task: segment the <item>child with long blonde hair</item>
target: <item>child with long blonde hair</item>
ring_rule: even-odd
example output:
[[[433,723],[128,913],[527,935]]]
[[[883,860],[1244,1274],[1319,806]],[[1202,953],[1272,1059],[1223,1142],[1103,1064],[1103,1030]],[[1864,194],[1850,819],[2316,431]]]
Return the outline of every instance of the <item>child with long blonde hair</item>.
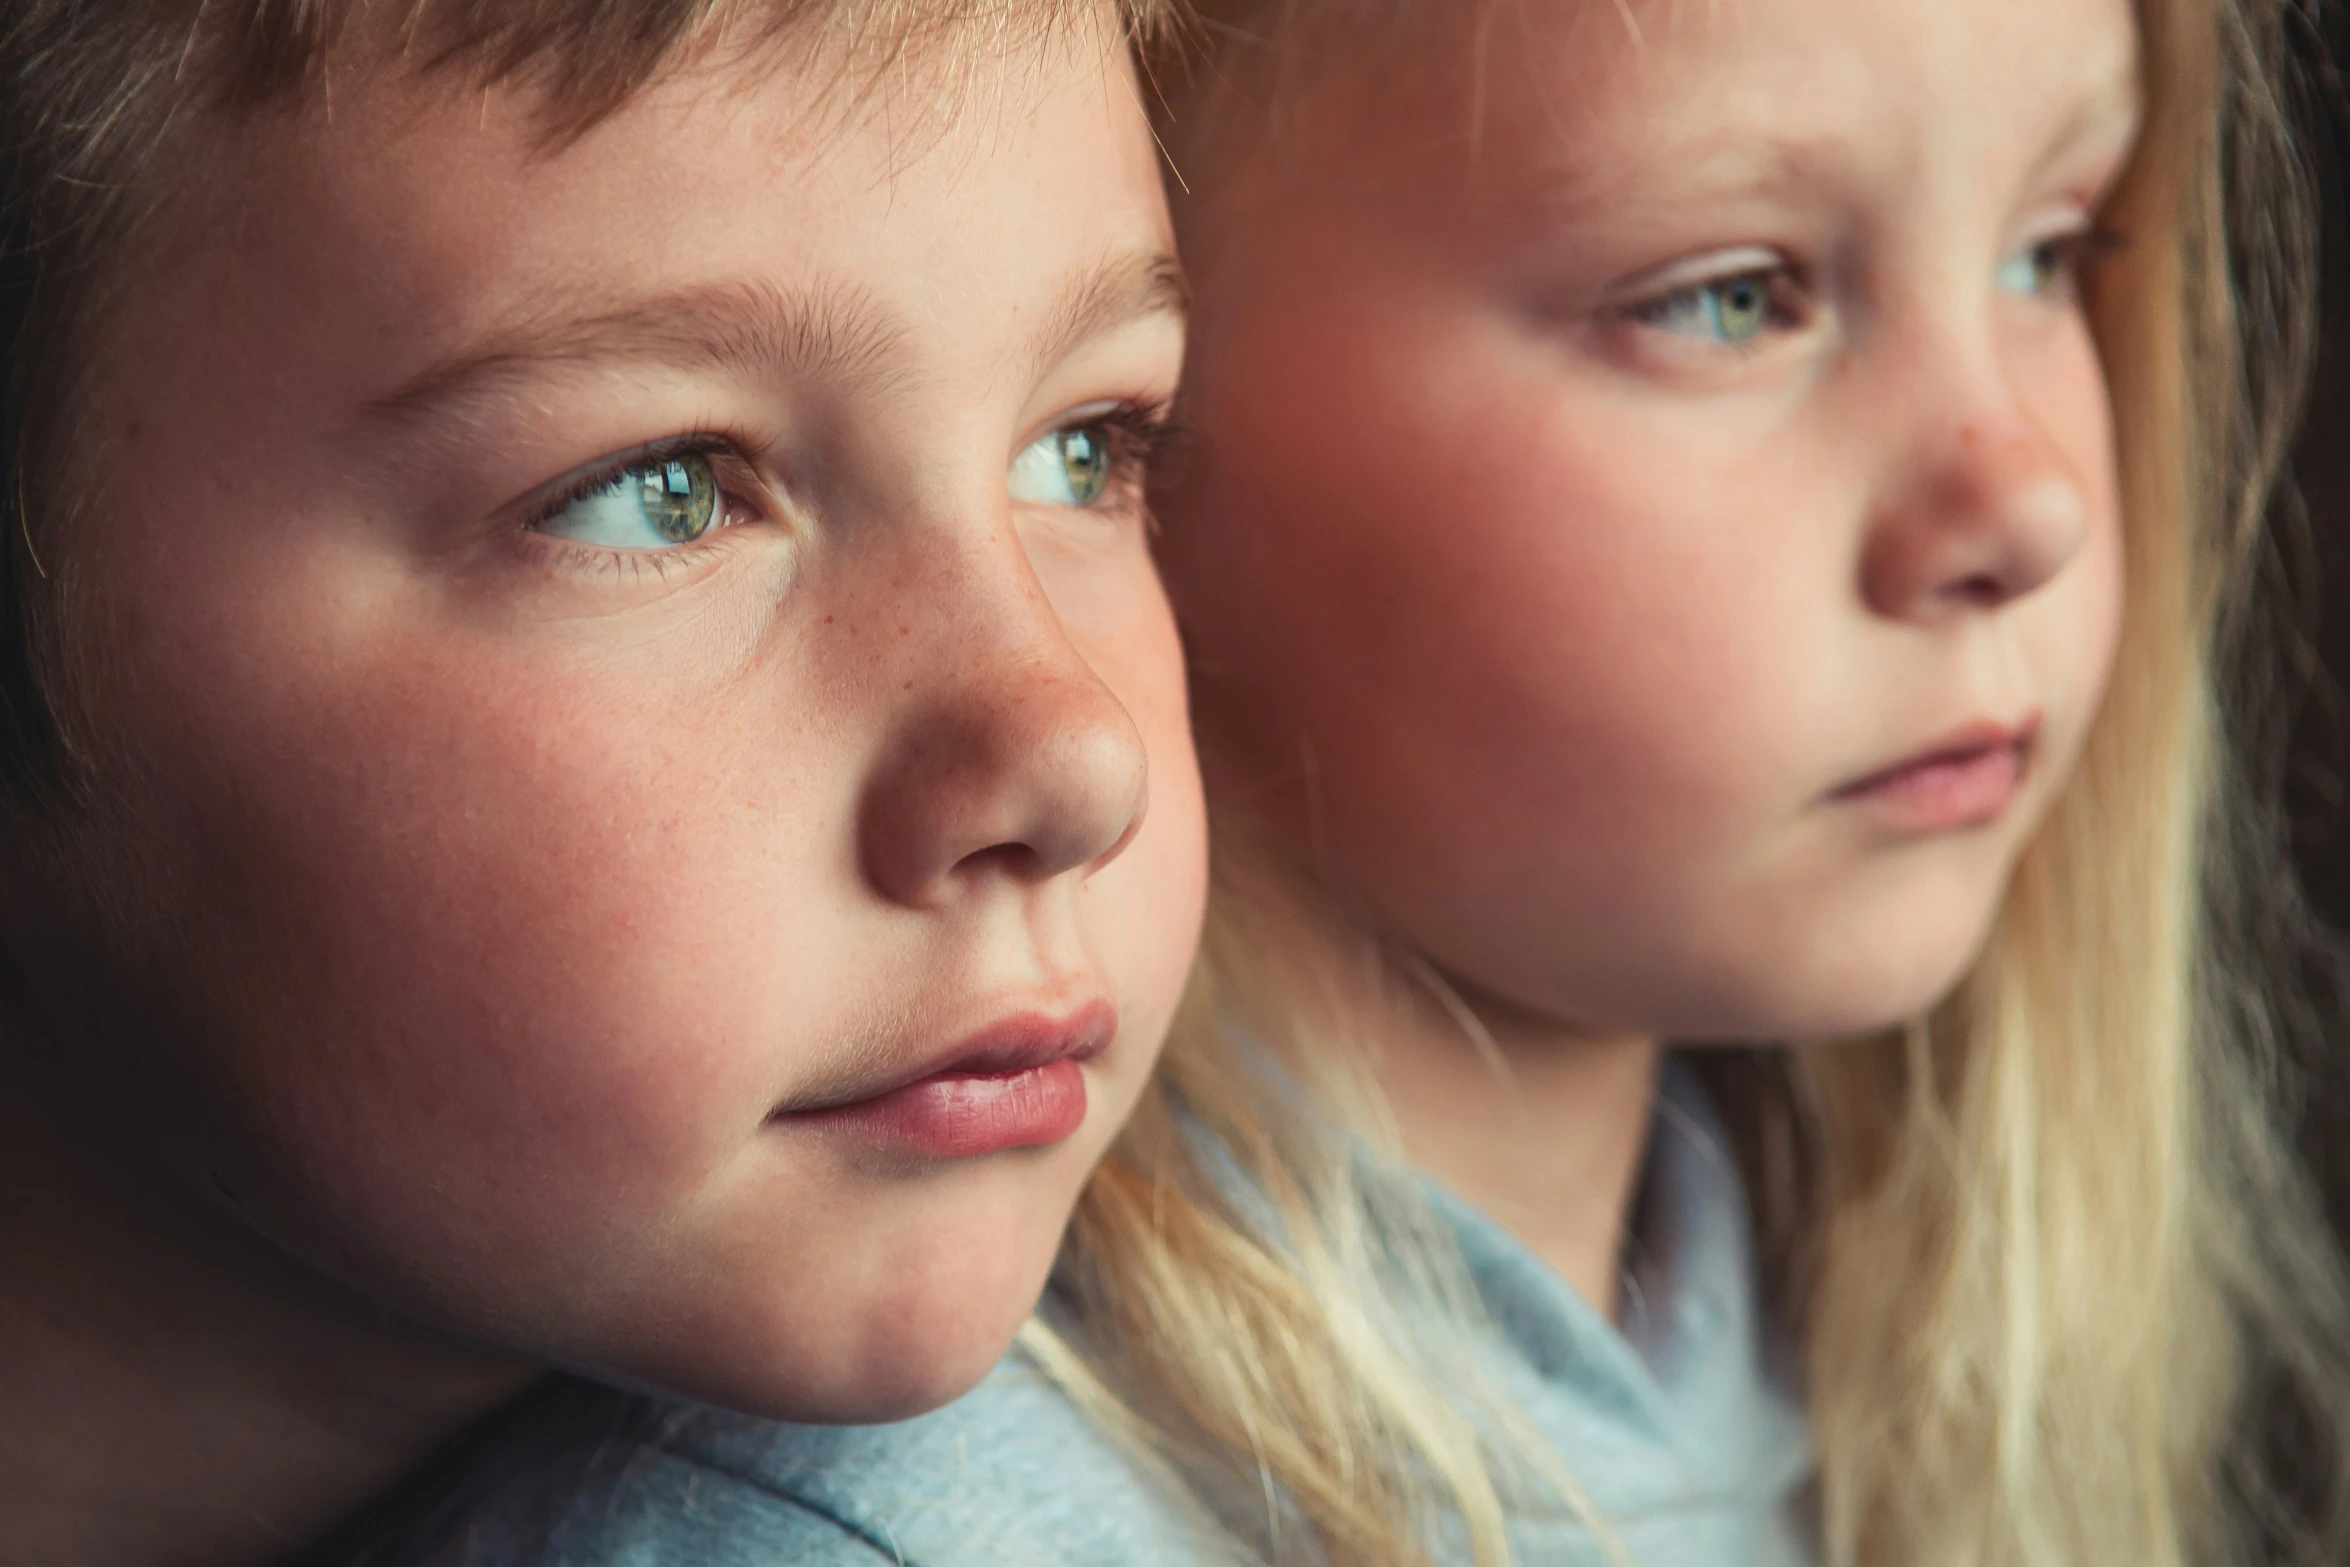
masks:
[[[2339,1476],[2350,1358],[2341,1270],[2291,1156],[2276,966],[2295,916],[2233,744],[2259,734],[2249,661],[2260,522],[2298,372],[2308,246],[2279,75],[2284,8],[2257,0],[1759,0],[1443,5],[1274,0],[1218,6],[1165,129],[1195,301],[1188,450],[1162,506],[1162,555],[1185,627],[1222,869],[1210,943],[1219,1019],[1179,1040],[1163,1070],[1176,1114],[1146,1111],[1079,1211],[1075,1345],[1031,1339],[1273,1560],[1613,1560],[2095,1564],[2340,1559],[2339,1516],[2291,1517],[2262,1481],[2254,1422],[2290,1405],[2316,1471]],[[1417,1204],[1363,1141],[1396,1151],[1452,1191]]]

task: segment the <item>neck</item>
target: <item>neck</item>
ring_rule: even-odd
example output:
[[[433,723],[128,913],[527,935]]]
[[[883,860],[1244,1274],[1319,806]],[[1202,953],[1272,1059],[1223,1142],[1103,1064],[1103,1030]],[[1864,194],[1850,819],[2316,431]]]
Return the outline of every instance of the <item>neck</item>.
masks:
[[[1661,1052],[1654,1037],[1596,1035],[1475,994],[1412,955],[1366,966],[1366,938],[1336,900],[1264,852],[1227,862],[1226,876],[1238,875],[1238,904],[1251,909],[1248,948],[1269,944],[1283,952],[1283,971],[1317,976],[1319,989],[1359,1000],[1369,1009],[1354,1020],[1369,1029],[1377,1082],[1406,1156],[1513,1234],[1596,1309],[1614,1317],[1625,1225],[1647,1141]]]
[[[77,1567],[255,1563],[274,1560],[312,1540],[386,1489],[467,1424],[527,1386],[531,1368],[401,1323],[307,1269],[149,1168],[84,1112],[88,1100],[48,1076],[39,1050],[0,1046],[0,1320],[0,1559]]]
[[[1597,1036],[1465,995],[1432,973],[1405,981],[1417,992],[1382,1031],[1378,1076],[1410,1158],[1517,1237],[1595,1308],[1612,1317],[1616,1311],[1625,1223],[1646,1146],[1661,1051],[1650,1036]]]

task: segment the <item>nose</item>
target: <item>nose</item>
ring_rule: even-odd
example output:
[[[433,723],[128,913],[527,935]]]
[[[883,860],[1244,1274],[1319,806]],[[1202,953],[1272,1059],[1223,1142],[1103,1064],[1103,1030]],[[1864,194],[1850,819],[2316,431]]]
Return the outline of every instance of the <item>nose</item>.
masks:
[[[1997,372],[1987,369],[1963,381],[1948,380],[1916,427],[1870,520],[1861,560],[1861,592],[1873,612],[1890,618],[1923,622],[2000,607],[2031,593],[2060,572],[2079,551],[2089,531],[2092,509],[2083,477],[2054,436]]]
[[[1145,818],[1148,792],[1147,755],[1134,718],[1075,645],[1009,530],[980,555],[958,551],[900,617],[907,624],[888,680],[899,707],[861,801],[859,839],[866,875],[886,898],[913,907],[943,906],[985,884],[1040,885],[1062,876],[1091,874],[1123,851]]]

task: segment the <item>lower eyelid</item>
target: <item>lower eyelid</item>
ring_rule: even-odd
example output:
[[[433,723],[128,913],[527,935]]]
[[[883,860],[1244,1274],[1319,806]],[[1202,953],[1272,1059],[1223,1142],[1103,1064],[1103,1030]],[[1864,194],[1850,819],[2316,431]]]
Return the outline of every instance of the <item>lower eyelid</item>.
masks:
[[[622,578],[633,582],[650,577],[666,583],[677,573],[698,569],[732,546],[728,537],[738,530],[730,526],[713,532],[691,543],[663,549],[630,550],[579,544],[541,533],[534,534],[544,561],[550,554],[556,570],[586,580]]]
[[[1748,269],[1678,283],[1668,289],[1631,299],[1615,307],[1612,312],[1639,320],[1661,315],[1671,306],[1682,301],[1693,300],[1709,292],[1720,292],[1743,282],[1759,282],[1774,309],[1802,291],[1804,282],[1791,265]]]
[[[540,562],[554,565],[559,570],[585,578],[625,576],[635,580],[649,574],[665,580],[678,571],[693,568],[731,547],[750,526],[767,520],[767,508],[746,501],[729,475],[729,465],[719,464],[718,511],[702,536],[684,543],[658,547],[632,548],[585,543],[548,531],[535,520],[515,529],[512,536],[529,547]]]

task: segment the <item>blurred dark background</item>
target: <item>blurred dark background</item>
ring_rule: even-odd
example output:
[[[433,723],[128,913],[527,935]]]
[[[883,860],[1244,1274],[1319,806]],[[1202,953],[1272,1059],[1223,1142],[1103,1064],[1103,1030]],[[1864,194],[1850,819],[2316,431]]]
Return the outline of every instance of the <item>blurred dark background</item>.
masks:
[[[2288,629],[2287,663],[2301,668],[2283,783],[2294,856],[2311,903],[2333,937],[2336,955],[2311,964],[2309,989],[2322,1021],[2308,1065],[2303,1143],[2331,1212],[2336,1234],[2350,1247],[2350,1004],[2350,809],[2350,70],[2350,0],[2287,0],[2302,25],[2296,44],[2306,68],[2305,141],[2324,205],[2319,301],[2324,338],[2288,493],[2279,504],[2298,611]],[[2332,1467],[2301,1417],[2289,1407],[2269,1406],[2263,1425],[2261,1466],[2304,1506],[2321,1506]],[[2307,1560],[2302,1548],[2276,1550],[2279,1562]]]
[[[2326,939],[2297,970],[2312,1029],[2294,1031],[2302,1068],[2300,1141],[2342,1244],[2350,1250],[2350,0],[2282,0],[2298,62],[2303,143],[2322,204],[2318,297],[2321,342],[2304,421],[2274,518],[2285,585],[2271,663],[2283,667],[2287,728],[2259,741],[2254,768],[2272,787],[2280,780],[2294,866]],[[2311,1528],[2328,1510],[2339,1472],[2308,1406],[2272,1383],[2253,1399],[2245,1458],[2254,1483],[2280,1505],[2270,1515],[2259,1555],[2276,1567],[2305,1567],[2313,1561]]]
[[[2305,525],[2309,580],[2301,584],[2296,629],[2316,657],[2296,712],[2284,792],[2296,857],[2317,914],[2337,933],[2350,933],[2350,0],[2300,0],[2306,23],[2298,43],[2307,67],[2307,144],[2325,206],[2321,282],[2324,342],[2295,466],[2299,506],[2288,496],[2281,520],[2290,528]],[[2334,1210],[2338,1232],[2350,1239],[2350,1034],[2341,1033],[2317,1063],[2309,1144]]]
[[[2295,734],[2296,763],[2289,784],[2298,852],[2320,907],[2338,927],[2350,928],[2350,714],[2342,710],[2350,682],[2350,614],[2336,613],[2350,597],[2350,0],[2319,0],[2298,42],[2306,69],[2306,143],[2324,204],[2320,300],[2325,338],[2299,447],[2296,473],[2320,576],[2303,622],[2315,636],[2329,679],[2310,695]]]

